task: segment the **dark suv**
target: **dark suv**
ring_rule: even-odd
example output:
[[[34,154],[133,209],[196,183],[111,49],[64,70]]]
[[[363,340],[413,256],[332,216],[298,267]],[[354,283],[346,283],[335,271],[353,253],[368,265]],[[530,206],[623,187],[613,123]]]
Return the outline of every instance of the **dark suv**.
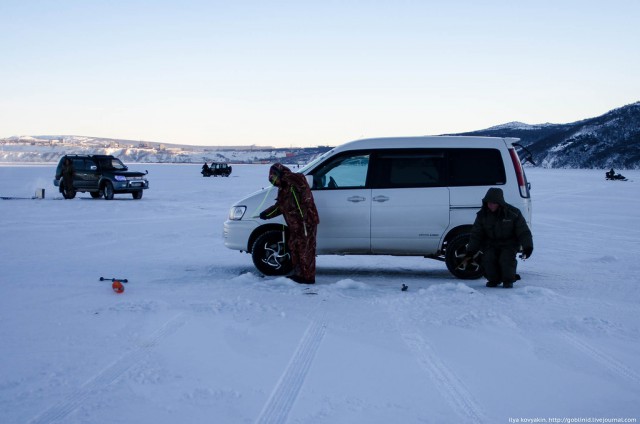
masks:
[[[216,177],[219,176],[228,177],[232,171],[232,167],[225,163],[212,163],[210,167],[204,168],[201,172],[204,177],[208,177],[212,176]]]
[[[149,184],[145,176],[148,172],[131,172],[119,159],[109,155],[65,155],[59,161],[56,170],[54,185],[59,188],[65,199],[73,199],[77,192],[89,192],[92,198],[99,198],[103,196],[108,200],[113,199],[114,194],[129,193],[136,199],[142,199],[143,190],[149,188]],[[73,188],[65,184],[63,174],[63,164],[66,158],[71,160],[74,169]]]

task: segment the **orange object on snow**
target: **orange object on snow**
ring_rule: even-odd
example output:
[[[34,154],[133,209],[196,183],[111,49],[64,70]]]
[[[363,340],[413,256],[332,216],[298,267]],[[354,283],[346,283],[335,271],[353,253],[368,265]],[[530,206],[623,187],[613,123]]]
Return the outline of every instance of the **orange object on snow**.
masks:
[[[112,282],[112,287],[114,291],[114,292],[119,293],[119,294],[124,292],[124,287],[120,281],[116,280]]]

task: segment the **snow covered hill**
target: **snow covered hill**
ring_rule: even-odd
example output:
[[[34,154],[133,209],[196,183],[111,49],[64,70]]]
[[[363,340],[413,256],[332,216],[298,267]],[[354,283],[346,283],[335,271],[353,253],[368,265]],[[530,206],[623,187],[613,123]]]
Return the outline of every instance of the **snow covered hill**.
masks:
[[[476,135],[510,137],[517,137],[532,153],[538,165],[548,168],[583,168],[606,169],[612,168],[631,169],[640,169],[640,101],[614,110],[601,116],[567,124],[549,124],[531,125],[515,122],[459,135]]]
[[[454,135],[474,135],[521,138],[521,143],[529,149],[538,165],[547,168],[628,169],[640,169],[640,101],[608,112],[601,116],[567,124],[542,124],[532,125],[520,122],[512,122],[481,130]],[[0,139],[0,162],[56,162],[63,155],[69,153],[100,154],[111,154],[118,157],[126,163],[134,162],[155,163],[194,163],[215,162],[250,163],[272,163],[287,158],[288,163],[305,164],[317,155],[328,150],[327,145],[314,148],[292,148],[288,149],[250,146],[222,147],[190,146],[169,145],[161,143],[74,136],[24,136]],[[337,140],[337,145],[352,140]]]
[[[268,165],[236,165],[230,179],[201,178],[198,165],[145,164],[152,186],[139,201],[123,194],[110,201],[82,196],[63,201],[52,185],[53,165],[0,166],[0,195],[30,198],[36,188],[46,188],[45,200],[0,200],[0,238],[3,244],[0,279],[0,422],[13,424],[214,423],[404,423],[631,422],[640,418],[640,263],[637,259],[640,235],[640,171],[624,172],[631,181],[606,181],[601,171],[527,168],[532,187],[534,250],[532,258],[518,263],[522,278],[512,290],[485,288],[483,280],[463,281],[453,278],[442,263],[428,259],[381,256],[319,256],[316,286],[302,287],[284,278],[261,278],[248,255],[224,248],[221,229],[231,203],[267,184]],[[124,293],[117,295],[101,277],[128,278]]]
[[[0,140],[0,162],[40,163],[45,162],[57,162],[64,154],[103,154],[116,156],[126,163],[200,163],[206,162],[253,163],[272,163],[286,158],[287,163],[300,164],[306,163],[315,156],[328,150],[325,145],[314,148],[292,148],[286,149],[269,147],[247,146],[226,147],[220,146],[207,146],[171,145],[160,143],[131,141],[68,135],[64,136],[16,136]]]

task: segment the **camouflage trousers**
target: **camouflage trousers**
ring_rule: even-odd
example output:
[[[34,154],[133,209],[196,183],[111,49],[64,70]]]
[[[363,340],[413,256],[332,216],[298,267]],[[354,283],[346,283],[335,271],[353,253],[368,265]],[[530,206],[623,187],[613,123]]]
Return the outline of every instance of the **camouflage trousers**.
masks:
[[[293,275],[308,281],[315,281],[316,265],[316,243],[317,225],[307,225],[306,230],[306,236],[304,227],[292,226],[288,227],[290,231],[288,244],[291,255],[293,270]]]

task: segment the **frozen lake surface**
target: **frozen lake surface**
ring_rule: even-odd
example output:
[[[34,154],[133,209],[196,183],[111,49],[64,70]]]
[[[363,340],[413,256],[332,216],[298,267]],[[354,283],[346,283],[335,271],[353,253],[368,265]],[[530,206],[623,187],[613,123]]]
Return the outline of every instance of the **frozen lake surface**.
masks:
[[[515,418],[640,418],[640,171],[622,171],[631,182],[604,181],[604,171],[526,169],[532,186],[534,251],[531,259],[518,262],[522,280],[511,290],[484,288],[484,280],[464,281],[452,278],[443,263],[421,258],[319,256],[316,286],[299,286],[284,278],[261,278],[247,255],[223,247],[222,226],[232,202],[266,185],[268,165],[235,165],[230,178],[201,178],[199,165],[131,164],[130,170],[149,170],[150,188],[139,201],[120,194],[113,201],[93,200],[87,193],[65,201],[52,185],[54,165],[0,165],[0,197],[31,197],[37,188],[45,188],[45,200],[0,200],[1,273],[0,322],[0,422],[5,423],[417,423],[506,423]],[[100,277],[128,278],[123,294],[117,294]]]

